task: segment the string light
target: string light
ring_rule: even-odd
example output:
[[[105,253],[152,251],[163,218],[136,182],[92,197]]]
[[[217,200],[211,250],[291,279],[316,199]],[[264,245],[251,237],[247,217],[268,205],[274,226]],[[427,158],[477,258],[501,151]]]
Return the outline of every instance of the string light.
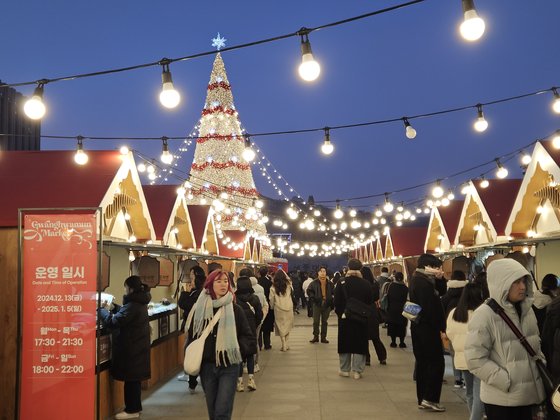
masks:
[[[119,150],[122,155],[126,155],[129,153],[129,149],[128,146],[124,145],[122,146],[121,146]]]
[[[299,74],[302,79],[309,82],[315,80],[319,77],[321,69],[319,63],[314,59],[310,43],[308,36],[310,30],[303,28],[298,32],[301,37],[301,47],[302,61],[298,69]]]
[[[324,141],[321,147],[322,154],[329,155],[333,152],[334,148],[334,147],[330,140],[330,132],[328,127],[324,127]]]
[[[479,17],[475,8],[474,4],[474,0],[462,0],[462,3],[464,15],[464,20],[460,26],[460,33],[464,39],[471,42],[480,39],[484,33],[485,29],[485,24],[484,20]]]
[[[80,136],[78,136],[77,141],[77,148],[76,152],[74,156],[74,160],[77,164],[81,165],[85,165],[88,162],[89,158],[88,156],[83,149],[83,145],[82,142],[83,138]]]
[[[552,108],[554,112],[560,114],[560,95],[557,90],[557,88],[553,87],[552,90],[554,97],[553,103],[552,104]]]
[[[383,210],[387,213],[388,213],[392,212],[394,208],[393,204],[389,201],[389,196],[387,192],[385,195],[385,202],[383,208]]]
[[[450,201],[454,200],[455,198],[455,196],[452,190],[450,188],[448,191],[447,199]]]
[[[440,184],[440,180],[438,180],[436,181],[436,185],[432,190],[432,196],[435,198],[439,198],[443,197],[444,193],[444,191]]]
[[[522,165],[527,166],[530,164],[532,159],[530,155],[524,151],[522,151],[521,154],[521,161]]]
[[[179,93],[174,87],[170,70],[169,68],[170,60],[165,58],[160,61],[162,68],[162,90],[159,96],[160,103],[166,108],[171,109],[177,107],[180,102],[181,98]]]
[[[250,162],[254,160],[256,155],[254,150],[253,149],[252,150],[250,137],[247,134],[245,137],[245,147],[242,153],[242,156],[245,161]]]
[[[333,214],[336,219],[341,219],[344,215],[344,214],[340,206],[340,204],[337,200],[336,208]]]
[[[24,111],[27,116],[31,119],[36,120],[43,118],[46,112],[46,108],[43,102],[43,98],[44,88],[45,81],[40,81],[35,89],[33,94],[31,98],[26,101],[24,105]]]
[[[173,159],[173,155],[169,152],[168,144],[167,142],[168,138],[166,137],[162,137],[162,153],[160,158],[162,162],[168,165],[172,163]]]
[[[499,159],[496,159],[495,161],[497,166],[496,175],[498,178],[503,179],[507,177],[508,175],[508,170],[500,163]]]
[[[553,136],[551,141],[554,148],[556,149],[560,149],[560,130],[557,130],[555,134]]]
[[[488,126],[488,123],[485,118],[483,112],[482,106],[481,104],[477,104],[477,118],[474,123],[473,126],[476,131],[481,133],[487,130]]]
[[[484,175],[481,175],[481,179],[479,183],[479,186],[484,189],[486,189],[489,185],[489,181],[486,179],[485,179]]]
[[[408,139],[413,139],[416,137],[417,133],[415,129],[413,128],[409,122],[407,117],[403,117],[403,120],[405,128],[405,134]]]

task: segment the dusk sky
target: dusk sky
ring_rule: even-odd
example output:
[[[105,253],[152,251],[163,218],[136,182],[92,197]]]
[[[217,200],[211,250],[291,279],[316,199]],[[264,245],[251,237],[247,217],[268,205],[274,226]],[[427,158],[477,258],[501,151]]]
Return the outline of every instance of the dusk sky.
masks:
[[[559,23],[560,2],[556,0],[523,1],[477,0],[478,14],[486,20],[486,33],[478,42],[466,43],[457,32],[462,16],[461,0],[429,0],[402,9],[309,34],[315,58],[321,63],[321,76],[313,84],[302,81],[296,73],[301,59],[299,41],[296,37],[222,54],[242,124],[249,133],[317,128],[403,117],[492,101],[560,85]],[[17,83],[123,67],[212,50],[211,41],[219,31],[231,46],[294,32],[303,27],[313,27],[395,5],[405,1],[314,0],[189,2],[173,0],[164,2],[132,1],[107,2],[44,1],[7,1],[2,7],[0,78],[4,83]],[[402,122],[331,131],[335,152],[327,158],[320,153],[323,132],[253,138],[257,145],[298,193],[323,201],[383,193],[438,179],[513,151],[560,128],[560,116],[551,112],[552,93],[545,94],[483,108],[490,127],[481,135],[472,130],[476,109],[410,121],[418,133],[415,140],[406,139]],[[169,112],[157,101],[161,85],[161,67],[155,67],[46,85],[44,99],[48,109],[42,124],[43,135],[137,137],[188,136],[200,118],[214,56],[171,64],[174,85],[182,94],[181,106]],[[155,159],[161,154],[161,141],[126,142],[130,146]],[[42,140],[43,149],[74,149],[75,141]],[[428,194],[428,186],[391,197],[395,201],[411,200]],[[444,182],[450,188],[493,168],[489,166]],[[113,149],[125,142],[85,141],[85,149]],[[255,167],[254,178],[261,194],[276,196]],[[506,163],[511,176],[521,177],[518,158]],[[347,202],[369,210],[383,199]],[[188,171],[195,145],[182,158],[183,170]],[[16,88],[27,96],[33,92],[33,85]],[[180,141],[169,143],[174,151]]]

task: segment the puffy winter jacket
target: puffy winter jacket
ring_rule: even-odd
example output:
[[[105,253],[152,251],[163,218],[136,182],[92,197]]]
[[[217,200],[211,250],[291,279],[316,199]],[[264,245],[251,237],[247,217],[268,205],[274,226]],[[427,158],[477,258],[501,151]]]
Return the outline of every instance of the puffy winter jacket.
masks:
[[[467,333],[467,323],[462,323],[454,320],[453,316],[455,312],[455,307],[450,312],[447,321],[447,327],[446,334],[452,344],[454,352],[454,365],[457,370],[468,370],[464,350]],[[472,318],[473,311],[469,309],[468,314],[469,314],[468,319]]]
[[[469,370],[481,380],[481,400],[485,403],[509,407],[524,406],[540,403],[546,398],[538,369],[526,350],[502,318],[485,303],[475,310],[468,324],[468,332],[465,347],[465,355]],[[531,280],[527,281],[527,296],[521,303],[521,316],[519,316],[513,304],[507,300],[509,290],[515,281],[530,274],[523,266],[514,260],[508,258],[491,262],[488,268],[488,284],[491,297],[501,306],[512,321],[525,336],[530,344],[540,357],[545,360],[541,351],[539,334],[536,319],[531,307],[533,300],[533,285]]]

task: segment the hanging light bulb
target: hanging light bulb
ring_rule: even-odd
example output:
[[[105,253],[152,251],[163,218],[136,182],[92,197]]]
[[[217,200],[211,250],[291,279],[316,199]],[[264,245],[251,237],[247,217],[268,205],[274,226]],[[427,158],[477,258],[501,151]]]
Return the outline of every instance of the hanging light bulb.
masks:
[[[357,215],[357,213],[355,209],[351,209],[349,213],[350,217],[354,217],[353,218]]]
[[[130,249],[128,258],[130,262],[133,262],[136,258],[133,251],[131,250]]]
[[[344,215],[344,214],[341,208],[338,199],[337,201],[336,208],[333,215],[337,219],[341,219]]]
[[[552,139],[552,146],[556,149],[560,149],[560,130],[557,130],[553,136]]]
[[[560,95],[557,90],[558,89],[554,87],[552,90],[554,95],[554,99],[552,104],[552,108],[554,112],[560,114]]]
[[[530,155],[524,151],[522,151],[521,154],[521,161],[522,165],[527,166],[530,164],[532,159]]]
[[[330,135],[329,128],[325,126],[324,131],[325,133],[324,138],[324,142],[321,147],[322,154],[329,155],[333,152],[334,148],[334,147],[330,140]]]
[[[27,116],[34,120],[42,119],[46,112],[46,108],[43,102],[44,83],[46,83],[46,79],[38,82],[38,85],[35,89],[33,94],[31,98],[26,101],[24,105],[24,111]]]
[[[245,147],[242,153],[242,156],[245,161],[250,162],[254,160],[256,155],[254,150],[252,149],[251,144],[250,138],[247,134],[245,137]]]
[[[450,189],[448,191],[447,198],[450,202],[451,201],[455,199],[455,196],[452,190]]]
[[[436,185],[432,190],[432,196],[435,198],[440,198],[444,195],[444,191],[440,184],[440,180],[438,180],[436,181]]]
[[[77,141],[77,149],[75,154],[74,157],[75,162],[80,165],[85,165],[88,161],[89,160],[88,156],[84,151],[82,142],[83,138],[82,136],[78,136]]]
[[[301,78],[306,81],[313,81],[317,79],[320,74],[321,69],[319,63],[314,59],[309,39],[308,38],[309,31],[305,28],[300,29],[301,43],[302,62],[299,67],[298,71]]]
[[[254,206],[259,209],[262,209],[264,206],[264,202],[262,200],[258,199],[257,199],[255,200],[254,201]]]
[[[126,145],[122,145],[124,146],[121,146],[119,150],[122,155],[127,155],[129,153],[129,149]]]
[[[415,129],[411,126],[407,118],[403,116],[403,120],[405,128],[405,134],[408,139],[413,139],[416,137],[417,133]]]
[[[475,41],[481,38],[484,33],[485,29],[485,25],[484,20],[479,17],[476,11],[473,0],[462,0],[462,3],[464,15],[464,20],[460,26],[460,32],[463,38],[468,41]]]
[[[503,179],[507,177],[508,175],[508,170],[500,163],[499,159],[496,159],[497,168],[496,175],[498,178]]]
[[[168,144],[167,142],[168,138],[166,137],[162,137],[163,146],[162,147],[162,153],[160,158],[162,162],[169,165],[171,164],[173,160],[173,156],[169,151]]]
[[[463,185],[461,188],[461,194],[465,195],[469,193],[470,191],[470,185],[468,182],[464,184]]]
[[[137,165],[137,167],[138,171],[142,173],[146,171],[146,166],[144,162],[142,162]]]
[[[160,63],[162,66],[162,90],[159,96],[160,103],[165,107],[171,109],[176,107],[180,102],[181,98],[179,92],[175,89],[172,81],[172,77],[170,72],[169,67],[170,60],[165,58],[160,61]]]
[[[474,123],[473,126],[476,131],[481,133],[482,132],[486,131],[488,127],[488,123],[485,118],[481,104],[477,104],[477,118]]]
[[[484,175],[481,175],[481,179],[479,183],[479,186],[484,189],[488,187],[489,185],[489,181],[486,179],[485,179]]]
[[[385,203],[383,207],[383,210],[387,213],[388,213],[392,212],[394,208],[393,204],[389,201],[389,197],[388,193],[385,193]]]

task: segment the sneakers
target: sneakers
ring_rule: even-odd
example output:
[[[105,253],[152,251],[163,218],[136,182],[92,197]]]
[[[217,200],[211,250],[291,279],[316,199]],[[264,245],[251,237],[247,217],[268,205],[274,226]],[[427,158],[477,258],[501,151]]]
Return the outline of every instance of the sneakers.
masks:
[[[390,345],[391,348],[396,348],[397,346],[398,345],[394,342],[391,342]]]
[[[461,380],[456,380],[454,384],[454,388],[462,388],[463,386],[463,381]]]
[[[349,372],[343,371],[339,371],[339,376],[344,377],[349,377]]]
[[[177,379],[180,381],[185,381],[185,382],[189,380],[189,379],[188,375],[184,374],[182,374],[177,377]]]
[[[319,338],[316,336],[314,336],[312,340],[308,341],[311,343],[317,343],[319,342]]]
[[[236,391],[239,392],[244,392],[244,389],[243,378],[239,378],[237,384]]]
[[[442,412],[446,411],[446,408],[438,403],[432,402],[426,400],[422,400],[421,405],[422,406],[426,409],[430,409],[435,412]]]
[[[321,340],[321,344],[322,343],[328,344],[329,342],[326,338],[322,338]]]
[[[379,362],[381,365],[386,365],[386,363],[387,365],[386,360],[383,360]]]
[[[256,373],[260,371],[260,368],[257,362],[256,364],[255,362],[254,371]]]
[[[357,372],[353,372],[353,378],[356,380],[363,378],[362,377],[361,373]]]
[[[257,389],[256,384],[253,377],[249,377],[247,386],[249,391],[255,391]]]
[[[115,419],[119,420],[124,419],[140,418],[140,414],[139,412],[133,413],[128,413],[125,411],[123,411],[115,415]]]
[[[407,345],[403,342],[402,341],[399,345],[399,348],[407,348]]]

